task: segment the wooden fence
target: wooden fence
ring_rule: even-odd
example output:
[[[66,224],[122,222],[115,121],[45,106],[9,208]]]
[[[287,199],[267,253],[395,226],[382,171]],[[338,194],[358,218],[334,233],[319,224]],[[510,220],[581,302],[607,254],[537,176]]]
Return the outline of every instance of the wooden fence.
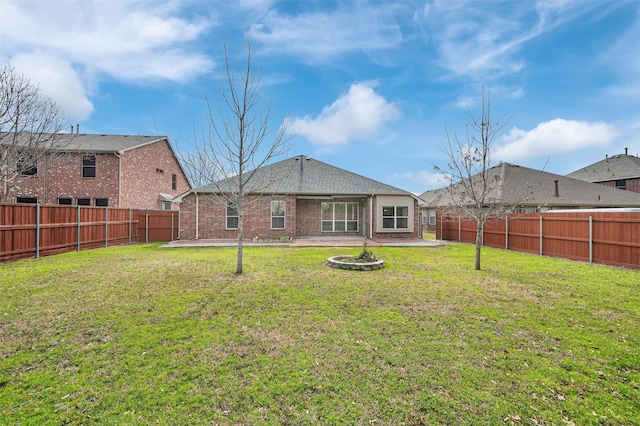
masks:
[[[33,257],[38,257],[71,251],[139,242],[168,241],[178,238],[179,220],[178,212],[170,211],[128,209],[119,208],[23,204],[2,204],[0,206],[0,262]]]
[[[483,243],[487,246],[595,263],[640,269],[640,212],[587,211],[589,212],[553,212],[518,214],[513,214],[490,219],[484,224]],[[436,238],[441,239],[475,243],[476,235],[476,223],[473,219],[451,215],[437,215]]]

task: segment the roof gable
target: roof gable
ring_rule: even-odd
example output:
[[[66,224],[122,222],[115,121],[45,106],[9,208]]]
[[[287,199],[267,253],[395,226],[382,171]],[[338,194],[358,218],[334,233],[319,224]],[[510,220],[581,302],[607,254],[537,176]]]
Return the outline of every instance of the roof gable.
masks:
[[[640,178],[640,158],[635,156],[623,155],[615,155],[611,157],[606,157],[605,159],[582,168],[568,174],[567,176],[573,178],[589,182],[600,182],[624,179],[636,178]]]
[[[306,156],[301,155],[256,169],[247,189],[247,193],[272,193],[306,195],[410,195],[415,198],[413,194],[403,190],[322,162]],[[196,189],[197,192],[215,192],[218,188],[231,192],[237,191],[237,176],[219,181],[217,184]]]
[[[56,136],[56,142],[55,146],[58,146],[60,151],[71,152],[113,153],[122,153],[128,150],[140,147],[145,145],[164,140],[169,140],[166,136],[115,135],[97,134],[79,134],[62,133],[58,134],[47,134]],[[19,134],[17,141],[18,144],[26,144],[30,134],[25,132]],[[3,133],[4,136],[9,133]]]
[[[498,202],[507,205],[534,206],[549,207],[553,206],[574,207],[635,207],[640,206],[640,194],[609,187],[547,172],[505,163],[503,163],[488,170],[490,181],[495,179],[496,184],[487,196],[487,202]],[[450,204],[450,195],[446,189],[431,190],[420,195],[427,205],[435,207]]]

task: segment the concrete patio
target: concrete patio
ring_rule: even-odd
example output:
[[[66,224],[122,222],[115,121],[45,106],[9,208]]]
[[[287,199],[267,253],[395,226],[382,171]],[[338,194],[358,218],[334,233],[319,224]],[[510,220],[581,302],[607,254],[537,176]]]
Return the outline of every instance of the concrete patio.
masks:
[[[274,240],[270,241],[252,240],[247,240],[242,243],[246,246],[268,246],[315,247],[352,247],[362,246],[363,242],[363,237],[300,237],[292,240],[280,241]],[[391,239],[367,240],[367,246],[383,246],[412,247],[418,246],[430,247],[446,245],[446,241],[435,240],[413,239]],[[237,246],[237,240],[219,239],[200,239],[198,240],[175,240],[160,246],[164,248],[188,247],[229,246]]]

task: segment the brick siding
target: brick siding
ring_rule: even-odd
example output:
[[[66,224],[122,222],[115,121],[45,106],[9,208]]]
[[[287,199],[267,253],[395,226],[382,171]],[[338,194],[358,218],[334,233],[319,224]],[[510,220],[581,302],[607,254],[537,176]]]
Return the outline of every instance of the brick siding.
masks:
[[[118,199],[118,160],[113,154],[96,154],[96,178],[82,178],[83,154],[71,153],[72,154],[47,156],[41,159],[38,163],[37,176],[22,177],[17,186],[11,190],[9,200],[13,201],[18,197],[37,197],[39,204],[58,204],[58,198],[71,198],[74,206],[78,198],[89,198],[93,206],[95,198],[108,198],[109,206],[117,207]]]
[[[369,234],[369,198],[350,198],[340,199],[336,202],[356,202],[359,206],[358,218],[359,222],[359,228],[357,232],[322,232],[321,227],[321,204],[327,200],[298,199],[294,196],[279,196],[256,198],[248,195],[246,213],[243,225],[244,239],[250,239],[257,238],[262,240],[284,237],[321,236],[360,236]],[[198,214],[198,239],[237,239],[237,230],[225,230],[226,220],[226,202],[210,194],[201,194],[197,195],[192,193],[185,196],[181,204],[180,238],[187,240],[196,238],[196,199]],[[286,200],[286,206],[285,229],[271,229],[270,214],[270,200]],[[395,238],[418,238],[420,218],[416,202],[414,210],[414,229],[413,233],[403,232],[392,232],[376,233],[374,228],[374,239]],[[374,219],[376,209],[374,205]]]
[[[640,178],[627,178],[629,179],[625,179],[626,183],[626,190],[631,192],[640,193]],[[613,181],[609,181],[597,182],[598,183],[605,186],[614,188],[617,186],[615,185],[616,181],[614,179]]]
[[[17,197],[37,197],[40,204],[58,204],[58,198],[71,198],[74,206],[79,198],[89,198],[93,206],[96,198],[107,198],[109,207],[152,209],[161,209],[160,192],[175,197],[189,190],[190,186],[166,139],[126,151],[119,158],[113,153],[96,153],[96,169],[94,178],[82,178],[83,153],[49,156],[41,159],[38,164],[38,172],[36,176],[22,177],[19,183],[9,194],[9,201],[15,201]],[[172,190],[172,174],[176,175],[177,188]],[[172,209],[177,210],[179,206],[174,204]],[[119,180],[120,170],[123,176]],[[161,169],[162,173],[156,170]]]
[[[190,189],[189,183],[172,151],[166,139],[125,151],[122,156],[121,203],[123,207],[156,209],[161,208],[159,193],[165,193],[174,197],[183,193]],[[172,173],[177,176],[177,188],[172,190]],[[179,209],[174,204],[174,209]]]

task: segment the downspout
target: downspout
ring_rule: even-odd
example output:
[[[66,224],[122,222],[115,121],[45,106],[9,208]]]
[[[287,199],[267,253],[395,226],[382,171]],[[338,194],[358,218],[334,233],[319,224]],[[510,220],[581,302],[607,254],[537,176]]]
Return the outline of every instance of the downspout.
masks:
[[[370,218],[369,221],[369,239],[373,239],[373,204],[374,194],[371,194],[369,209]]]
[[[118,151],[117,150],[114,154],[118,160],[118,195],[117,207],[120,208],[121,206],[121,193],[122,189],[121,187],[122,165],[122,160],[120,155]],[[97,162],[97,156],[96,158],[96,164]]]
[[[199,238],[199,196],[197,192],[195,192],[196,199],[195,218],[195,239],[198,240]]]

